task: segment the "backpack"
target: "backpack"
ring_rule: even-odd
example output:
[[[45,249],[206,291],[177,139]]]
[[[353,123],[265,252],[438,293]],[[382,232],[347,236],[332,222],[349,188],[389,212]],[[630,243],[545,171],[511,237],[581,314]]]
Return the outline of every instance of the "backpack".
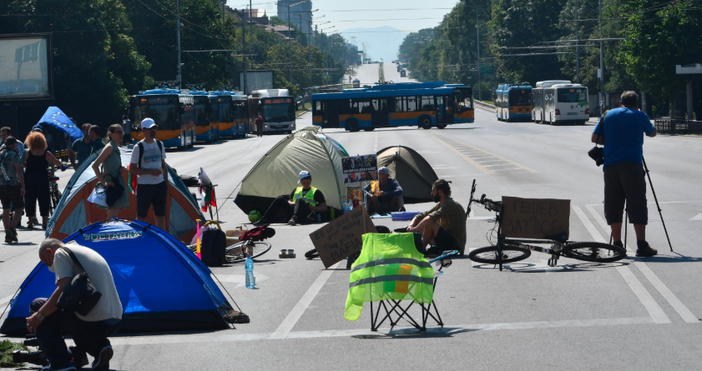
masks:
[[[138,168],[142,168],[142,161],[144,153],[144,147],[142,141],[140,141],[136,144],[138,145],[140,150],[138,164]],[[163,149],[162,141],[156,140],[156,142],[159,148],[159,152],[162,153]]]
[[[201,237],[201,261],[206,265],[210,267],[217,266],[222,266],[226,261],[225,253],[226,247],[226,235],[220,228],[205,228]]]

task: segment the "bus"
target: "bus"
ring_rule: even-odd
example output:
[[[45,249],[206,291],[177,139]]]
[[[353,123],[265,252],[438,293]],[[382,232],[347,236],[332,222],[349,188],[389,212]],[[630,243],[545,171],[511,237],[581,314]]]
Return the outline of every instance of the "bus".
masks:
[[[527,83],[516,84],[499,84],[495,94],[495,98],[496,116],[499,121],[516,121],[520,120],[529,121],[532,119],[532,107],[531,100],[532,86]]]
[[[195,121],[196,141],[202,141],[208,143],[210,143],[217,140],[217,129],[216,131],[217,121],[211,122],[210,112],[211,110],[209,93],[202,91],[190,91],[194,101]],[[219,118],[211,118],[216,120]]]
[[[448,124],[474,122],[472,88],[461,84],[448,84],[439,81],[418,83],[413,82],[379,85],[370,88],[350,89],[333,93],[312,94],[313,124],[325,128],[341,128],[355,133],[360,130],[371,131],[376,128],[406,126],[418,126],[425,129],[436,127],[443,130]]]
[[[295,122],[296,118],[295,111],[296,107],[294,98],[290,96],[287,89],[264,89],[253,91],[249,99],[249,110],[250,116],[253,122],[259,115],[263,117],[263,133],[268,133],[281,132],[289,134],[297,128]],[[255,132],[256,128],[252,125],[251,132]]]
[[[585,124],[589,119],[590,112],[588,98],[588,88],[580,84],[574,84],[567,80],[554,80],[552,81],[543,81],[537,82],[536,86],[532,91],[532,100],[533,104],[532,115],[532,119],[538,123],[543,123],[547,122],[552,125],[560,123]]]
[[[140,123],[145,118],[152,118],[158,126],[157,137],[166,147],[176,147],[181,148],[192,147],[195,141],[194,104],[192,96],[187,94],[182,94],[180,90],[172,89],[152,89],[130,97],[130,119],[132,123],[132,142],[135,143],[145,138]]]
[[[250,123],[251,119],[249,113],[249,105],[248,96],[241,94],[233,94],[231,96],[232,112],[236,129],[235,137],[245,137],[250,131]]]
[[[232,113],[232,100],[230,95],[226,95],[220,91],[210,92],[208,96],[210,107],[210,112],[209,116],[210,120],[210,124],[216,134],[216,138],[218,139],[225,136],[236,136],[231,134],[232,131],[236,132],[234,116]]]

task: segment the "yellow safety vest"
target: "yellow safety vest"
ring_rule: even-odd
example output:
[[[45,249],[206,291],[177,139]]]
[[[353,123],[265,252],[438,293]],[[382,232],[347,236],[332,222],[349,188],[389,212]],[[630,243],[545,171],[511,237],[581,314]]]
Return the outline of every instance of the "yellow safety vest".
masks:
[[[433,299],[433,284],[434,270],[430,264],[416,248],[414,233],[383,234],[377,233],[367,233],[362,236],[363,244],[361,254],[352,266],[350,277],[350,284],[348,292],[344,317],[349,320],[354,321],[360,317],[364,302],[387,300],[412,300],[416,303],[430,304]]]
[[[316,208],[317,204],[314,200],[314,196],[318,188],[312,187],[303,195],[303,187],[297,187],[293,197],[293,202],[296,202],[299,198],[303,198],[307,201],[306,202]]]

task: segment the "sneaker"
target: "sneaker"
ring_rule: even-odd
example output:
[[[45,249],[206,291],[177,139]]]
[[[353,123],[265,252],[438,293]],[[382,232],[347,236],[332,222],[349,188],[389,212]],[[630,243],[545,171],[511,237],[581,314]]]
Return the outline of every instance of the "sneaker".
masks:
[[[268,220],[263,217],[256,222],[252,224],[257,227],[259,227],[265,225],[270,224],[270,222],[268,222]]]
[[[51,364],[48,365],[41,368],[41,371],[75,371],[76,367],[74,366],[73,362],[69,362],[63,367],[55,367]]]
[[[288,222],[287,224],[291,226],[293,226],[297,225],[297,221],[295,217],[293,216]]]
[[[112,348],[108,345],[101,350],[97,358],[93,361],[92,366],[92,370],[109,370],[109,362],[113,356],[114,352]]]
[[[440,256],[443,252],[438,245],[431,245],[430,247],[424,254],[425,257],[435,257]]]
[[[6,229],[5,232],[5,243],[7,243],[8,244],[13,242],[13,240],[12,236],[11,229]]]
[[[614,246],[616,246],[621,248],[625,248],[622,241],[621,240],[619,241],[615,241],[611,244]]]
[[[18,234],[16,228],[11,228],[10,230],[12,234],[12,238],[14,242],[19,242],[18,238]]]
[[[638,249],[637,247],[636,256],[639,257],[647,257],[657,255],[657,250],[650,247],[650,245],[645,241],[637,241]]]

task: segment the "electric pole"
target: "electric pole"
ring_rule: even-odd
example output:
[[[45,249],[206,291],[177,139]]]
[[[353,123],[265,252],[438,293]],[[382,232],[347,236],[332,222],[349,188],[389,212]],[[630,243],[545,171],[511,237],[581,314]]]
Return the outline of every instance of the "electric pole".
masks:
[[[599,73],[600,85],[600,115],[602,115],[605,108],[605,104],[604,103],[605,99],[604,84],[604,73],[603,50],[603,41],[601,39],[599,45],[600,49],[600,69]],[[599,0],[599,30],[600,40],[602,37],[602,0]]]
[[[181,39],[180,30],[181,24],[180,19],[179,4],[179,0],[176,0],[176,11],[177,17],[176,21],[177,37],[177,74],[178,88],[182,90],[182,73],[181,52]]]
[[[476,17],[477,51],[477,62],[478,84],[478,99],[481,100],[481,82],[480,59],[480,44],[479,21],[479,8],[476,7]]]
[[[247,58],[245,55],[242,60],[243,62],[243,86],[244,94],[248,96],[247,75]],[[242,18],[242,50],[246,50],[246,40],[245,29],[246,31],[245,22],[245,14],[242,10],[241,14]]]
[[[580,84],[579,69],[579,35],[578,30],[579,32],[578,11],[578,5],[577,0],[575,0],[575,23],[576,45],[576,82]]]

